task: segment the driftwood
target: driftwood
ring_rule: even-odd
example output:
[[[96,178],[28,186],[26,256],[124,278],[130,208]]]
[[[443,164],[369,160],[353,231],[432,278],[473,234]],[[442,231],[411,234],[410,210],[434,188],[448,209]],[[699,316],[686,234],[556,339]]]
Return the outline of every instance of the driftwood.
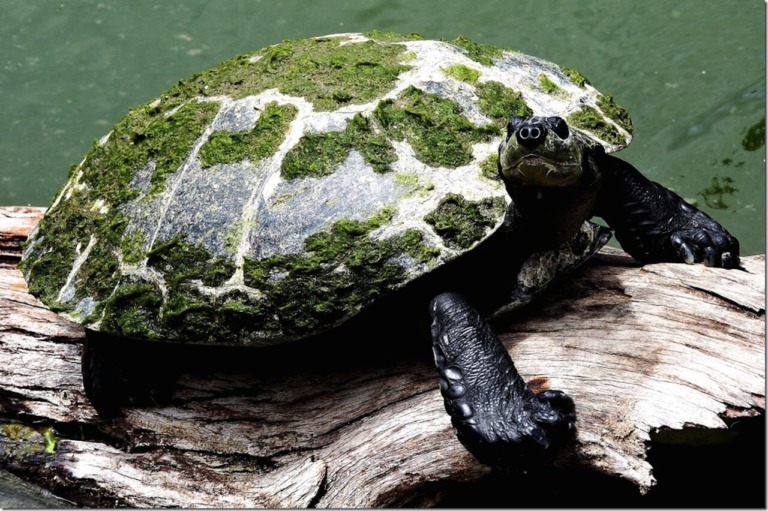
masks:
[[[83,395],[80,371],[82,328],[58,317],[29,295],[18,269],[19,245],[43,212],[41,208],[0,208],[0,423],[25,424],[40,432],[51,431],[58,441],[52,454],[42,451],[42,434],[21,441],[15,434],[0,435],[0,466],[83,505],[151,507],[168,506],[265,507],[354,507],[434,504],[445,487],[486,477],[490,470],[473,460],[454,437],[439,394],[428,340],[415,337],[400,358],[399,347],[371,346],[374,354],[343,362],[314,351],[315,363],[300,364],[302,346],[275,354],[274,360],[258,364],[252,349],[190,354],[190,369],[181,375],[173,402],[168,406],[125,409],[122,417],[102,421]],[[495,325],[522,375],[538,386],[565,390],[577,401],[577,436],[573,447],[554,463],[565,471],[576,467],[623,478],[644,493],[654,485],[653,468],[645,456],[652,439],[681,442],[726,434],[733,420],[765,414],[765,291],[764,256],[743,257],[743,272],[677,264],[637,265],[617,249],[605,249],[591,262],[532,307]]]

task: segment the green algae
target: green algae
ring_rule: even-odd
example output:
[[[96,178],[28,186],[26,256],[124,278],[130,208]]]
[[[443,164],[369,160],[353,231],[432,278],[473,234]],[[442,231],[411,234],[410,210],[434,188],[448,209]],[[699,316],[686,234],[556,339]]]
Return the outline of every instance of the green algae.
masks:
[[[493,81],[477,84],[477,92],[481,112],[494,120],[499,129],[503,128],[511,117],[518,116],[528,116],[533,114],[532,110],[525,102],[521,93],[504,85],[499,82]]]
[[[443,239],[447,246],[459,249],[467,249],[486,236],[488,228],[493,227],[503,215],[506,208],[504,200],[500,197],[488,198],[477,201],[471,201],[458,194],[448,194],[438,205],[434,210],[424,217],[425,221],[430,224],[438,235]]]
[[[454,39],[447,41],[465,50],[467,56],[471,59],[484,65],[490,66],[494,64],[494,60],[502,56],[503,52],[509,49],[491,45],[473,42],[463,34]]]
[[[732,178],[726,176],[721,179],[716,176],[713,177],[709,186],[697,194],[703,198],[707,206],[708,206],[714,209],[727,209],[728,207],[724,199],[725,196],[734,194],[739,189],[732,185],[734,182]]]
[[[387,32],[376,30],[375,30],[364,33],[363,35],[369,38],[385,42],[397,42],[406,41],[421,40],[424,38],[419,34],[414,32],[404,35],[394,32]]]
[[[233,262],[226,258],[215,256],[202,246],[185,241],[185,235],[177,235],[165,242],[156,244],[147,254],[147,266],[155,269],[162,273],[166,284],[171,289],[177,288],[181,284],[199,280],[206,286],[218,287],[226,280],[231,277],[235,270],[235,266]]]
[[[391,89],[400,73],[410,68],[399,63],[406,46],[370,40],[362,42],[350,42],[346,37],[328,37],[312,39],[287,40],[259,51],[239,56],[225,61],[211,69],[179,83],[162,97],[172,101],[179,101],[198,96],[211,96],[226,95],[236,99],[257,94],[266,90],[276,88],[282,93],[303,98],[312,103],[316,111],[335,110],[347,104],[361,104],[372,100]]]
[[[18,448],[14,450],[14,454],[24,456],[24,455],[41,453],[52,454],[55,452],[58,441],[55,432],[52,427],[33,427],[18,423],[10,423],[3,426],[1,431],[3,435],[9,439],[18,443]]]
[[[145,238],[140,230],[135,230],[129,233],[126,231],[123,235],[121,247],[122,262],[128,264],[135,264],[140,262],[144,259],[145,253],[144,249],[145,243]]]
[[[573,83],[578,86],[582,88],[590,84],[589,80],[577,70],[570,68],[561,68],[562,73]]]
[[[232,133],[225,131],[213,132],[201,149],[199,155],[203,169],[218,164],[226,164],[239,162],[247,158],[254,164],[269,156],[273,155],[284,139],[291,121],[295,118],[297,111],[295,107],[288,105],[281,105],[273,102],[266,105],[252,129],[244,132]]]
[[[493,153],[490,155],[480,163],[480,174],[485,178],[495,181],[501,182],[502,180],[499,172],[498,167],[499,162],[498,153]]]
[[[132,157],[141,160],[147,159],[156,162],[155,170],[151,177],[151,195],[161,192],[165,189],[165,178],[168,174],[176,172],[186,157],[190,154],[193,144],[201,135],[205,127],[209,125],[219,108],[219,102],[203,102],[191,101],[184,105],[174,113],[166,117],[160,122],[154,123],[143,132],[135,132],[134,137],[136,147],[131,152]]]
[[[597,98],[597,103],[603,113],[619,125],[630,134],[632,133],[633,129],[630,115],[628,111],[616,104],[612,95],[602,95]]]
[[[420,231],[412,229],[385,240],[375,240],[369,236],[370,232],[392,220],[393,210],[385,209],[366,221],[338,220],[329,229],[314,234],[305,240],[303,253],[275,255],[262,260],[245,259],[244,270],[245,284],[262,292],[271,312],[270,316],[278,316],[281,330],[287,335],[301,336],[329,327],[339,321],[352,315],[375,299],[397,288],[407,280],[406,269],[394,260],[405,254],[424,264],[431,264],[439,254],[439,250],[425,245]]]
[[[162,292],[155,283],[124,278],[104,303],[101,330],[114,334],[128,337],[154,339],[176,339],[197,332],[187,319],[194,312],[214,307],[209,298],[202,295],[197,290],[200,284],[211,287],[220,286],[233,275],[236,268],[233,262],[227,258],[215,256],[203,247],[186,241],[184,236],[178,235],[165,242],[157,244],[146,255],[146,266],[161,275],[166,289]]]
[[[422,196],[427,196],[431,190],[433,190],[435,186],[434,182],[428,179],[422,179],[418,173],[398,173],[393,177],[394,182],[404,187],[405,191],[403,197],[412,196],[419,193]]]
[[[127,337],[151,339],[157,340],[163,338],[163,334],[158,325],[159,317],[162,304],[162,293],[154,284],[143,282],[122,282],[112,295],[106,299],[102,306],[103,314],[100,330]]]
[[[541,73],[538,78],[538,82],[541,87],[547,94],[558,95],[562,95],[565,91],[555,83],[545,74]]]
[[[454,64],[442,69],[445,74],[464,82],[471,84],[475,84],[480,76],[481,72],[461,64]]]
[[[338,321],[352,315],[377,297],[393,290],[407,280],[406,270],[394,260],[405,254],[424,264],[431,264],[440,251],[424,244],[421,231],[410,230],[386,240],[377,241],[369,237],[371,231],[390,222],[395,212],[387,207],[366,221],[340,220],[327,229],[305,239],[305,253],[276,255],[257,261],[246,257],[243,268],[245,284],[254,289],[248,293],[232,290],[219,297],[204,292],[198,285],[219,286],[232,275],[235,266],[227,260],[214,258],[204,249],[176,237],[155,247],[147,256],[147,266],[162,275],[166,288],[163,293],[153,282],[125,279],[105,303],[102,324],[102,330],[127,337],[198,342],[249,342],[269,344],[281,334],[288,337],[301,337],[332,326]],[[266,332],[267,340],[252,337],[257,330]]]
[[[610,143],[622,145],[626,145],[626,140],[613,125],[605,121],[601,115],[593,108],[585,105],[581,110],[575,112],[568,116],[566,120],[570,126],[592,132],[599,138]]]
[[[224,251],[228,254],[235,255],[238,249],[244,232],[246,228],[246,221],[239,220],[228,226],[228,229],[224,239]]]
[[[73,189],[71,197],[61,203],[57,228],[42,229],[29,264],[42,274],[45,265],[57,265],[50,283],[38,285],[54,297],[63,285],[77,255],[76,246],[85,247],[93,232],[97,243],[76,277],[76,299],[89,298],[100,303],[90,319],[103,319],[103,329],[131,337],[178,340],[199,337],[230,342],[256,330],[309,333],[353,313],[376,297],[395,289],[408,278],[402,266],[393,260],[409,257],[422,264],[432,265],[440,251],[425,244],[420,231],[410,230],[384,241],[371,240],[370,232],[390,220],[391,214],[365,222],[343,221],[305,241],[306,254],[276,256],[266,261],[246,260],[246,281],[256,285],[257,294],[232,291],[214,297],[197,288],[199,283],[217,287],[234,274],[234,264],[226,258],[219,259],[179,237],[155,246],[148,255],[143,248],[147,242],[139,230],[126,234],[127,219],[119,212],[119,206],[147,191],[150,197],[164,190],[166,178],[176,170],[218,110],[218,102],[193,100],[195,95],[212,96],[226,93],[238,98],[274,86],[287,93],[308,96],[317,111],[371,100],[390,88],[399,73],[408,68],[395,63],[407,58],[402,45],[389,45],[387,66],[363,62],[366,52],[377,61],[384,46],[364,43],[337,44],[344,39],[326,38],[303,44],[289,42],[227,62],[239,71],[226,79],[226,71],[196,75],[158,100],[129,114],[125,127],[117,126],[104,147],[95,147],[83,167],[82,188]],[[454,167],[471,162],[471,145],[499,134],[498,125],[478,128],[467,121],[457,103],[411,88],[393,100],[381,101],[373,117],[353,116],[344,131],[301,138],[292,166],[315,169],[285,174],[286,179],[309,175],[323,176],[338,165],[339,160],[325,161],[331,155],[345,157],[354,148],[376,172],[388,172],[396,156],[387,136],[409,141],[420,160],[428,164]],[[295,116],[295,109],[273,103],[267,106],[253,131],[259,134],[215,132],[200,150],[203,167],[269,155],[285,137],[286,124]],[[518,93],[495,82],[477,85],[486,115],[500,122],[528,108]],[[169,289],[160,289],[157,284],[119,275],[119,255],[125,263],[135,264],[146,260],[149,268],[160,273]],[[474,236],[467,225],[471,216],[482,226],[482,205],[470,211],[464,224],[457,220],[457,243]],[[349,88],[320,74],[340,70],[361,80]],[[236,249],[244,226],[237,226],[224,242],[230,256]],[[316,71],[288,76],[314,58],[312,48],[317,50]],[[148,168],[149,190],[132,183],[137,172]],[[102,196],[110,210],[106,215],[94,211],[91,205]],[[394,180],[403,185],[430,188],[405,175]],[[261,84],[247,76],[257,70],[272,74]],[[476,60],[482,57],[482,45],[475,45]],[[478,78],[465,72],[464,79],[476,82]],[[436,213],[435,223],[450,224]],[[258,123],[272,119],[271,129]],[[371,92],[366,82],[381,88]]]
[[[499,133],[498,128],[492,124],[477,128],[465,117],[459,104],[455,102],[410,86],[395,99],[382,100],[374,111],[374,115],[384,131],[391,137],[397,140],[407,140],[413,149],[418,159],[428,165],[433,166],[456,167],[467,164],[472,160],[472,143],[486,141]]]
[[[344,132],[327,132],[323,133],[304,135],[299,141],[286,155],[281,166],[281,178],[288,180],[304,177],[321,177],[331,174],[346,158],[352,148],[353,140]]]
[[[765,116],[759,121],[747,130],[741,143],[742,147],[747,151],[755,151],[765,146],[765,139],[766,135],[765,126]]]
[[[348,156],[352,149],[358,150],[366,163],[372,167],[374,171],[382,173],[391,170],[391,165],[397,158],[395,151],[388,139],[383,134],[375,133],[372,121],[360,114],[356,114],[347,124],[345,132],[329,132],[304,135],[299,141],[287,154],[281,166],[281,176],[287,180],[303,177],[320,177],[331,174]]]
[[[628,140],[611,124],[604,119],[596,109],[588,106],[583,106],[580,110],[573,113],[566,119],[571,126],[589,131],[597,135],[600,139],[613,144],[622,145],[626,145]],[[633,129],[631,119],[629,113],[623,108],[617,105],[611,95],[602,95],[597,98],[597,103],[600,109],[605,115],[631,134]]]
[[[89,296],[100,302],[110,294],[117,282],[118,254],[123,254],[132,262],[140,260],[135,237],[124,237],[128,219],[118,211],[120,206],[139,195],[131,184],[138,172],[152,164],[154,170],[150,179],[150,194],[159,193],[165,186],[165,177],[177,169],[218,110],[218,103],[191,101],[169,112],[163,103],[155,103],[134,109],[115,126],[104,144],[96,142],[75,174],[80,174],[80,186],[70,181],[68,195],[46,214],[39,225],[32,250],[21,266],[28,279],[30,291],[52,308],[69,310],[78,300]],[[89,243],[92,236],[96,239],[94,247],[77,274],[75,295],[69,304],[57,303],[59,291],[65,284],[77,256]],[[101,199],[108,211],[103,213],[92,204]],[[87,286],[77,284],[87,282]]]

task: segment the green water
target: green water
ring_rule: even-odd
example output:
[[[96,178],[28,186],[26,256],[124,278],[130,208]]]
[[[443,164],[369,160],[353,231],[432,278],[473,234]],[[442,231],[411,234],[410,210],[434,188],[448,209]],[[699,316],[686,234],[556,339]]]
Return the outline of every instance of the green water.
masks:
[[[622,155],[651,177],[691,199],[741,239],[743,254],[765,253],[765,5],[762,0],[669,0],[567,2],[560,0],[517,1],[321,0],[271,1],[249,0],[186,0],[182,2],[135,0],[78,1],[2,0],[0,22],[0,205],[46,205],[65,180],[69,166],[78,162],[94,140],[102,136],[127,110],[160,94],[175,82],[231,56],[290,38],[376,29],[406,33],[417,32],[428,38],[452,38],[462,33],[479,42],[508,46],[580,70],[599,90],[611,94],[634,115],[635,141]]]

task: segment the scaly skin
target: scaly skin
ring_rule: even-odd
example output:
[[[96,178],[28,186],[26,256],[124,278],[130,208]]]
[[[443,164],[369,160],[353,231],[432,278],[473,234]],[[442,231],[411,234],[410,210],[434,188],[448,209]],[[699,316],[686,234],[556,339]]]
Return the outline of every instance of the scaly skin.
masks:
[[[561,118],[513,118],[509,123],[507,136],[500,146],[500,173],[512,198],[505,223],[510,247],[531,246],[538,249],[548,248],[569,238],[582,222],[594,216],[602,216],[616,233],[617,238],[627,252],[643,263],[662,262],[702,263],[723,268],[737,268],[739,264],[739,243],[722,226],[672,192],[644,177],[631,165],[605,153],[601,146],[594,146],[582,135],[566,128]],[[548,391],[535,396],[521,378],[506,350],[480,315],[464,298],[456,294],[443,293],[431,302],[433,349],[445,405],[460,441],[480,462],[497,467],[523,466],[549,459],[572,435],[575,429],[575,411],[572,399],[561,391]],[[561,169],[553,172],[552,167],[558,161],[567,162]]]
[[[597,155],[597,163],[603,174],[603,183],[595,214],[602,217],[615,231],[617,239],[625,251],[643,263],[666,262],[703,263],[710,267],[737,268],[739,264],[739,242],[719,224],[706,214],[684,201],[681,197],[660,185],[647,179],[631,165],[617,158],[602,153]]]
[[[525,466],[549,459],[575,432],[575,413],[572,399],[560,391],[546,391],[536,396],[518,373],[507,351],[482,317],[460,294],[444,293],[437,296],[431,303],[433,350],[440,378],[440,387],[447,411],[451,417],[459,439],[480,462],[493,466],[507,468],[513,465]]]

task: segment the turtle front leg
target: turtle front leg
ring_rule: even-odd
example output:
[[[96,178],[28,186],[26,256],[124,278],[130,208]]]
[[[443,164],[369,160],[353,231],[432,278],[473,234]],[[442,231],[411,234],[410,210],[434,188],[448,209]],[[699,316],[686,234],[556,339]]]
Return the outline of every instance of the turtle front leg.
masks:
[[[611,228],[615,230],[617,240],[621,243],[623,249],[636,259],[644,263],[663,262],[703,263],[709,266],[728,268],[739,268],[739,242],[722,226],[706,214],[688,203],[675,193],[648,179],[631,165],[617,158],[603,154],[598,163],[604,175],[604,182],[598,202],[596,214],[604,218]]]
[[[533,393],[517,371],[508,353],[488,324],[472,306],[459,294],[445,293],[436,297],[431,303],[433,350],[446,410],[451,417],[458,439],[480,462],[495,467],[506,468],[529,465],[551,458],[575,433],[575,410],[573,400],[561,391],[546,391],[537,395]]]

